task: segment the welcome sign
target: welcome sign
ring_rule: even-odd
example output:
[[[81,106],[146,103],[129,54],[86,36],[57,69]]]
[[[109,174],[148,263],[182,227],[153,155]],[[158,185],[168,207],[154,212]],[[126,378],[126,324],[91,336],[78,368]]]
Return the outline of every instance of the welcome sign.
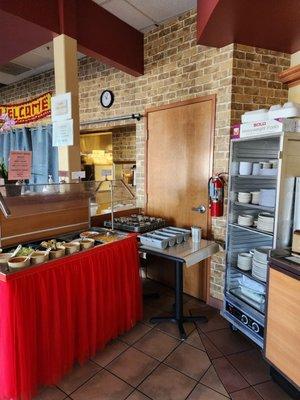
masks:
[[[17,125],[29,123],[46,117],[51,114],[51,94],[52,93],[48,92],[32,100],[16,104],[6,105],[0,105],[0,115],[7,114],[9,118],[13,119]]]

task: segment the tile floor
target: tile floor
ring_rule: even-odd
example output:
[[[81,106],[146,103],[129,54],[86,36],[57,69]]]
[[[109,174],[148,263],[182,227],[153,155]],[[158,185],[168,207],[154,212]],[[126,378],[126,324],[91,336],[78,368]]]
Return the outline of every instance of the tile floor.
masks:
[[[126,334],[111,343],[83,366],[77,366],[55,387],[46,388],[33,400],[61,400],[65,399],[82,400],[198,400],[224,400],[228,399],[239,400],[289,400],[290,398],[279,386],[270,379],[268,368],[256,346],[239,333],[231,331],[227,322],[220,316],[218,311],[188,296],[184,296],[184,312],[206,314],[209,320],[206,324],[187,323],[185,327],[189,335],[185,342],[181,342],[178,337],[177,327],[171,323],[164,323],[153,326],[149,322],[149,317],[170,312],[173,304],[173,295],[172,290],[147,279],[144,283],[145,292],[156,291],[160,293],[160,299],[145,299],[144,304],[144,320]]]

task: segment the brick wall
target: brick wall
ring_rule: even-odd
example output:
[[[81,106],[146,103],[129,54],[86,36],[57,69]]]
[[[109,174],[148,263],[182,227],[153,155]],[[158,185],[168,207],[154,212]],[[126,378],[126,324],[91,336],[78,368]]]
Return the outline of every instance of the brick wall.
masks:
[[[195,11],[190,11],[145,35],[145,74],[137,79],[113,68],[109,68],[98,61],[90,58],[85,58],[79,61],[80,114],[82,121],[86,121],[124,114],[143,113],[146,108],[211,94],[217,95],[213,170],[217,172],[228,170],[230,125],[238,120],[244,111],[287,101],[287,88],[277,81],[277,74],[289,66],[290,58],[286,54],[234,44],[218,49],[196,45],[196,32]],[[51,71],[28,80],[0,90],[0,102],[10,102],[23,98],[27,98],[53,88],[53,75]],[[144,162],[145,122],[143,118],[136,126],[137,196],[139,205],[143,205],[144,191]],[[224,278],[224,253],[220,253],[212,259],[211,294],[217,298],[222,298]],[[110,110],[103,110],[99,105],[99,93],[106,88],[113,90],[115,97],[115,104]],[[212,228],[215,237],[224,241],[226,218],[213,219]]]
[[[112,134],[113,159],[115,161],[135,161],[136,157],[136,129],[135,125],[127,125],[129,126],[120,127],[113,129]]]

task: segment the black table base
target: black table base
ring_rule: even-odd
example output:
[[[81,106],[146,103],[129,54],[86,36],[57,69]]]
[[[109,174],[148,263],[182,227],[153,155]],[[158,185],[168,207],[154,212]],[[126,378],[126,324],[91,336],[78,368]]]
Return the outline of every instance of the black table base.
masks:
[[[207,318],[204,316],[184,316],[183,313],[183,269],[184,263],[176,260],[175,269],[175,312],[173,315],[166,317],[162,316],[150,318],[150,323],[172,322],[178,325],[179,332],[181,340],[185,340],[187,337],[183,324],[186,322],[207,322]]]

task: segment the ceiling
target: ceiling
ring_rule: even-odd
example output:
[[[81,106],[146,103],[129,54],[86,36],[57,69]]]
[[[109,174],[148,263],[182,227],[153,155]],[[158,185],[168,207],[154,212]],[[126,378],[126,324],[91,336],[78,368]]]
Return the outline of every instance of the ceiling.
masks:
[[[190,9],[196,8],[197,4],[197,0],[93,0],[93,1],[133,27],[143,32],[147,32],[152,29],[161,24],[162,22],[177,16]]]
[[[173,18],[192,8],[196,8],[197,0],[92,0],[96,3],[128,24],[143,32],[147,32],[156,27],[165,21]],[[16,58],[7,64],[0,66],[0,85],[8,85],[53,68],[53,44],[50,42]],[[84,54],[78,53],[78,58],[84,57]]]
[[[53,48],[53,42],[48,43],[22,55],[14,59],[10,62],[4,65],[0,65],[0,87],[4,85],[8,85],[29,77],[43,72],[53,68],[54,63]],[[77,55],[78,59],[83,57],[85,55],[78,52]]]

